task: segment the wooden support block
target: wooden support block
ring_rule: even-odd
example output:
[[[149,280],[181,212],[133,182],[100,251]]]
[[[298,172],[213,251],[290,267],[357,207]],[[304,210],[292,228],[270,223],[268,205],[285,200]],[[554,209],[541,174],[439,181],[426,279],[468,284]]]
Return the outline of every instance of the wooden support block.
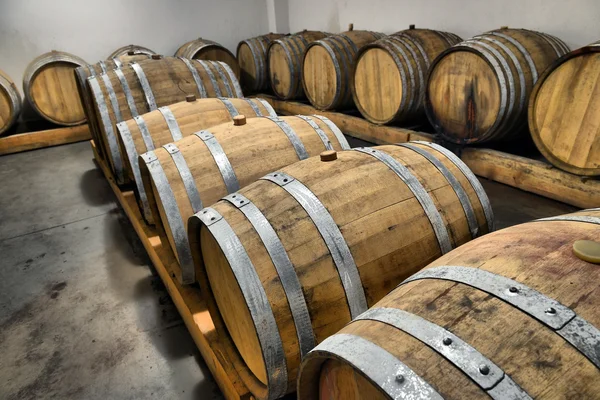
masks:
[[[402,143],[415,140],[433,141],[434,135],[403,128],[388,126],[374,124],[360,117],[352,116],[336,112],[322,111],[316,109],[310,105],[296,102],[279,100],[269,95],[256,95],[267,100],[278,114],[287,115],[297,115],[295,114],[310,115],[317,114],[327,117],[341,129],[345,134],[359,139],[377,144],[385,144]]]
[[[59,128],[40,131],[12,135],[0,138],[0,155],[16,153],[36,149],[82,141],[91,139],[91,135],[87,124],[75,126]]]
[[[110,169],[98,155],[96,147],[91,140],[94,156],[139,237],[170,295],[220,389],[228,400],[250,399],[250,393],[237,373],[234,366],[227,357],[228,352],[233,350],[227,347],[233,345],[229,342],[224,342],[218,336],[206,305],[197,286],[182,286],[175,277],[174,270],[177,262],[170,247],[165,238],[160,237],[155,228],[146,224],[139,210],[133,191],[122,191],[118,186]]]
[[[579,176],[560,170],[545,162],[488,149],[465,148],[462,153],[461,158],[475,174],[510,186],[582,208],[594,208],[600,206],[600,180]]]

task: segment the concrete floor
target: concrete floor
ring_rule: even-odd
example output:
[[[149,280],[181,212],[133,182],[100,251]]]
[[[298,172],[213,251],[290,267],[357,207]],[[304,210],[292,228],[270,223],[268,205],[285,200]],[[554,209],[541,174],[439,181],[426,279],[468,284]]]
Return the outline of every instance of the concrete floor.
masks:
[[[156,398],[160,399],[223,398],[137,237],[104,178],[93,162],[89,143],[75,144],[0,157],[0,353],[0,400],[49,398],[110,399]],[[490,197],[499,228],[538,218],[570,212],[576,208],[489,181],[483,181],[484,186]]]

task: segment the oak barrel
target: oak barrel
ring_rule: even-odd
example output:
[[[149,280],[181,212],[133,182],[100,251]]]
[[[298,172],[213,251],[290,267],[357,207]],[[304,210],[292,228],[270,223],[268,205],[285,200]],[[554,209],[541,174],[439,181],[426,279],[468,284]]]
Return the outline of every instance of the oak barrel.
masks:
[[[195,271],[186,234],[187,220],[196,212],[257,179],[267,173],[327,150],[342,150],[350,148],[344,136],[334,124],[326,118],[317,116],[261,117],[246,120],[245,116],[237,116],[233,123],[225,123],[200,132],[141,156],[140,165],[145,190],[154,221],[161,221],[168,239],[181,266],[181,283],[195,283]]]
[[[91,112],[95,113],[99,126],[99,135],[109,162],[119,184],[127,183],[127,177],[124,173],[124,156],[116,130],[116,124],[147,112],[156,110],[163,106],[186,100],[186,96],[192,94],[198,98],[213,97],[243,97],[239,84],[228,64],[215,61],[193,60],[153,55],[153,59],[137,62],[92,78],[88,78],[88,86],[93,102]]]
[[[269,103],[263,99],[227,98],[196,99],[191,95],[185,102],[176,103],[117,124],[119,142],[122,146],[121,153],[126,155],[124,159],[124,167],[127,178],[134,183],[138,201],[143,216],[149,224],[155,223],[147,203],[147,198],[141,176],[138,160],[139,155],[176,141],[202,130],[227,122],[231,122],[235,116],[244,115],[246,119],[261,116],[278,117]]]
[[[555,62],[539,79],[533,91],[529,104],[529,128],[535,144],[542,154],[556,167],[575,174],[589,176],[600,176],[600,86],[597,82],[600,75],[600,40],[568,54]]]
[[[284,36],[286,34],[272,33],[268,34],[243,40],[237,45],[237,59],[240,69],[240,79],[243,89],[249,93],[255,93],[269,89],[269,82],[267,52],[271,42]]]
[[[454,143],[463,144],[513,139],[526,134],[526,114],[529,97],[538,78],[550,64],[570,50],[560,39],[548,34],[529,30],[503,28],[473,37],[448,49],[438,56],[431,66],[426,91],[426,110],[429,120],[439,134],[445,139]]]
[[[98,151],[101,157],[106,160],[104,149],[101,145],[98,123],[95,113],[90,112],[93,108],[92,98],[89,90],[87,86],[87,79],[116,69],[133,62],[149,59],[151,55],[143,54],[135,54],[122,56],[99,62],[95,64],[88,64],[75,69],[75,74],[77,89],[85,115],[89,129]]]
[[[112,59],[116,58],[120,60],[125,57],[125,60],[121,60],[126,62],[126,56],[142,55],[146,55],[150,56],[153,54],[157,54],[152,50],[142,46],[132,44],[125,46],[121,47],[112,52],[108,57],[108,59]]]
[[[381,33],[357,30],[351,30],[315,41],[309,44],[304,54],[302,74],[303,89],[310,103],[316,108],[322,110],[341,110],[355,107],[352,97],[351,82],[356,56],[362,47],[385,36]]]
[[[21,111],[21,97],[14,83],[7,74],[0,70],[0,135],[1,135],[11,128],[16,122]]]
[[[410,29],[401,31],[385,37],[363,47],[357,55],[352,90],[354,103],[365,119],[376,124],[416,121],[425,117],[424,104],[426,79],[430,64],[441,52],[461,41],[460,37],[451,33],[426,29],[415,29],[413,24]]]
[[[325,32],[305,30],[301,32],[274,40],[271,44],[268,50],[268,58],[270,85],[274,94],[280,98],[287,100],[303,98],[305,97],[302,86],[302,78],[301,80],[303,54],[309,43],[329,36],[330,34]]]
[[[77,125],[85,122],[85,115],[81,101],[78,95],[75,76],[73,72],[75,68],[88,64],[83,60],[75,55],[59,51],[51,51],[36,58],[26,68],[23,79],[23,90],[25,97],[38,114],[47,120],[56,124],[68,126]]]
[[[301,358],[312,348],[378,301],[403,280],[451,249],[491,230],[493,218],[487,197],[476,178],[458,158],[440,146],[424,142],[412,142],[408,144],[361,148],[337,153],[334,160],[325,154],[296,163],[270,174],[190,218],[188,228],[189,238],[201,285],[210,313],[220,337],[232,341],[238,353],[228,355],[235,365],[242,365],[238,372],[256,398],[273,399],[295,390],[295,381]]]
[[[597,278],[599,265],[587,262],[575,255],[574,248],[593,240],[600,247],[600,208],[536,221],[503,229],[466,244],[442,257],[408,279],[369,310],[319,345],[304,358],[298,382],[298,399],[386,399],[390,398],[465,399],[483,398],[504,399],[593,399],[600,393],[600,317],[600,288]]]
[[[188,42],[179,47],[175,54],[176,57],[182,57],[190,59],[195,59],[219,61],[227,63],[234,72],[237,78],[239,79],[240,69],[236,57],[226,48],[220,44],[211,40],[199,38]]]

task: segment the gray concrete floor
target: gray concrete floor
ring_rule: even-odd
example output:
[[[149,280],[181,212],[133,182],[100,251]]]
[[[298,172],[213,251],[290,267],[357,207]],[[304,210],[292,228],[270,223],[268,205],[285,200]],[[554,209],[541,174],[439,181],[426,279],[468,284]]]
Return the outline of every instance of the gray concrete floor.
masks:
[[[0,400],[49,398],[106,399],[155,398],[159,399],[222,398],[219,391],[134,231],[101,173],[92,160],[93,155],[88,142],[0,157],[0,331]],[[490,197],[499,228],[538,218],[570,212],[576,208],[489,181],[483,181],[484,186]]]

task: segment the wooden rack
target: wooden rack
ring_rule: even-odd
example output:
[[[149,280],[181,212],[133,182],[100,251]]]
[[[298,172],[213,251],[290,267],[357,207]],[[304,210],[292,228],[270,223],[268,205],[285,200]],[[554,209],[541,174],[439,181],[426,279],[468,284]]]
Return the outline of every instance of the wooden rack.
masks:
[[[250,399],[251,395],[231,363],[225,356],[228,352],[224,347],[232,345],[219,339],[212,320],[197,285],[184,286],[179,283],[175,276],[173,267],[177,262],[166,238],[161,238],[153,227],[146,224],[140,212],[134,193],[130,190],[124,191],[119,188],[110,169],[98,154],[95,144],[91,141],[95,159],[103,172],[120,204],[133,226],[187,327],[220,389],[228,400]]]
[[[32,132],[15,134],[4,137],[0,137],[0,155],[4,155],[42,148],[59,145],[83,141],[91,139],[90,131],[87,124],[70,127],[63,127],[38,131]]]
[[[461,158],[476,175],[523,190],[582,208],[594,208],[600,206],[600,180],[576,175],[560,170],[545,162],[490,149],[480,148],[464,148],[461,154]],[[431,134],[390,126],[375,125],[359,117],[336,112],[326,112],[318,110],[309,105],[297,102],[279,100],[269,95],[256,95],[263,98],[270,102],[276,112],[283,115],[306,114],[319,114],[328,117],[347,135],[376,144],[386,144],[399,143],[414,140],[434,141],[435,136]]]

